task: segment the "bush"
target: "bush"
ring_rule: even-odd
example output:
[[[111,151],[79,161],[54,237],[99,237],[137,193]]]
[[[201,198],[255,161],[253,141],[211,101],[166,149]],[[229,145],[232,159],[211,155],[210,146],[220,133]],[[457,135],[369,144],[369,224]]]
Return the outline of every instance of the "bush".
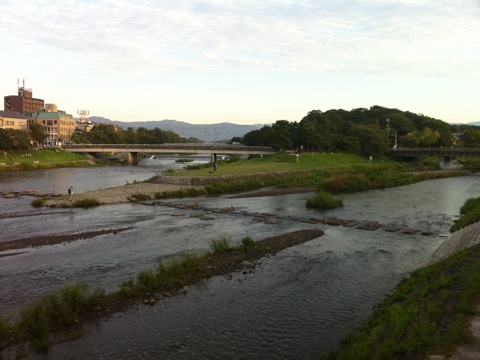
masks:
[[[256,246],[255,242],[252,238],[247,236],[248,237],[244,237],[241,242],[244,250],[254,249]]]
[[[34,207],[43,207],[45,202],[45,199],[37,198],[38,199],[34,199],[31,204]]]
[[[139,201],[143,201],[150,200],[151,198],[151,196],[147,194],[139,193],[135,193],[137,194],[132,194],[131,197],[134,198]]]
[[[75,201],[72,205],[73,207],[88,208],[95,207],[100,205],[100,203],[98,200],[90,198],[85,198],[87,199],[82,199]]]
[[[227,252],[231,250],[230,242],[228,238],[224,237],[221,237],[223,238],[211,240],[210,244],[213,254],[218,254]]]
[[[328,209],[338,208],[343,206],[343,198],[334,196],[324,191],[318,191],[313,198],[308,199],[306,204],[307,208]]]

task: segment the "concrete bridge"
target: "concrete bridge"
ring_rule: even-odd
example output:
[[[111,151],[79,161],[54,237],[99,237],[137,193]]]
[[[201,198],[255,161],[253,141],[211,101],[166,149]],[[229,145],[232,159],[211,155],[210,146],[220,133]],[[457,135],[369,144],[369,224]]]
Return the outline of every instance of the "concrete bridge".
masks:
[[[103,152],[114,153],[126,153],[128,156],[128,164],[138,164],[138,153],[145,153],[154,154],[158,153],[191,154],[210,154],[213,163],[217,160],[217,154],[226,154],[230,155],[234,154],[249,155],[267,155],[276,154],[275,150],[269,147],[251,146],[236,145],[220,143],[167,143],[163,144],[86,144],[64,145],[63,149],[69,152],[95,154]]]
[[[448,148],[433,148],[402,148],[390,149],[389,155],[395,157],[407,157],[430,156],[436,156],[442,158],[441,163],[442,167],[448,167],[452,160],[453,159],[460,156],[469,157],[476,157],[480,156],[480,148],[458,148],[454,147]]]

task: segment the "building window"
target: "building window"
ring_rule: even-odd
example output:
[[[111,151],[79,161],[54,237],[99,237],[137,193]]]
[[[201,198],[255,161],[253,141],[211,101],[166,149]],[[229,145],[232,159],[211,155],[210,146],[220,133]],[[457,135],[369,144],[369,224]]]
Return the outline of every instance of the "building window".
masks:
[[[8,125],[13,126],[15,125],[14,121],[8,121],[7,119],[6,123],[7,127]]]

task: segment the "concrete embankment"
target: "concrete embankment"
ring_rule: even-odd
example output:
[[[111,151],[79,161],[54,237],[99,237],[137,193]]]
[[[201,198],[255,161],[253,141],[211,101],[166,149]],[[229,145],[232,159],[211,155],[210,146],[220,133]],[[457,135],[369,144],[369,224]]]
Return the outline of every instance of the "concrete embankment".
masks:
[[[435,262],[444,259],[457,252],[480,243],[480,222],[476,222],[465,227],[459,230],[454,233],[444,241],[440,247],[433,253],[432,258],[432,262]]]

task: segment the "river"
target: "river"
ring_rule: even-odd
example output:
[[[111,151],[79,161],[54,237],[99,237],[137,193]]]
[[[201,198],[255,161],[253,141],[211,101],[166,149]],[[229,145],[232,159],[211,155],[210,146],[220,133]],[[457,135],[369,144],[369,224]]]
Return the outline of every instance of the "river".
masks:
[[[211,208],[236,207],[238,214],[212,213],[214,220],[202,221],[186,212],[185,216],[171,216],[178,210],[162,206],[146,206],[132,203],[101,206],[93,209],[33,209],[28,205],[32,198],[0,199],[3,212],[30,214],[0,219],[3,241],[36,235],[132,226],[132,230],[48,247],[10,251],[15,256],[0,257],[0,310],[3,315],[15,312],[22,305],[64,285],[79,280],[111,290],[140,271],[154,266],[158,258],[165,261],[184,252],[209,250],[210,240],[227,235],[235,244],[246,235],[256,239],[301,229],[322,227],[326,235],[299,246],[292,247],[266,259],[251,273],[236,273],[231,277],[216,277],[189,287],[186,294],[164,299],[153,306],[142,305],[94,325],[84,325],[84,336],[72,342],[55,343],[46,354],[30,353],[26,358],[37,359],[283,359],[315,359],[338,346],[340,339],[353,327],[361,325],[387,293],[406,275],[429,262],[431,254],[437,249],[466,199],[478,196],[480,189],[479,175],[433,180],[396,188],[344,195],[344,208],[320,212],[304,208],[306,200],[311,194],[286,195],[271,197],[231,199],[227,197],[174,200],[179,203],[194,201]],[[56,169],[45,172],[0,173],[0,189],[24,190],[31,187],[45,192],[52,188],[65,190],[72,184],[79,192],[144,180],[161,171],[163,165],[147,165],[136,167],[70,169]],[[307,218],[318,214],[345,219],[373,221],[421,230],[412,236],[400,232],[372,231],[305,223],[292,217]],[[254,220],[254,213],[269,213],[279,221],[275,226]],[[7,358],[12,355],[5,350],[2,355]]]

